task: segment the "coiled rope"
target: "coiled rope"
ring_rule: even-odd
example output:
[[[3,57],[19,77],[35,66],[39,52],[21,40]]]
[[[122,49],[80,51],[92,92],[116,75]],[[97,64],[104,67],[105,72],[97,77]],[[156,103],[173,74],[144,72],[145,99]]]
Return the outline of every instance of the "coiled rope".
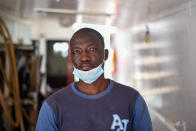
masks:
[[[11,124],[12,126],[16,127],[20,126],[21,131],[24,131],[24,124],[22,114],[23,114],[26,119],[34,126],[35,126],[35,122],[33,122],[22,107],[21,104],[20,99],[19,84],[18,77],[18,73],[16,63],[16,59],[14,47],[11,36],[6,25],[4,21],[0,18],[0,35],[2,36],[4,43],[5,52],[8,57],[8,61],[11,74],[12,74],[10,77],[10,82],[9,84],[8,78],[6,74],[5,70],[3,66],[2,60],[0,57],[0,70],[4,79],[5,84],[13,95],[13,100],[14,104],[15,114],[16,121],[14,121],[11,115],[8,110],[7,106],[4,99],[2,91],[0,89],[0,105],[2,105],[3,110],[5,114],[5,115]]]

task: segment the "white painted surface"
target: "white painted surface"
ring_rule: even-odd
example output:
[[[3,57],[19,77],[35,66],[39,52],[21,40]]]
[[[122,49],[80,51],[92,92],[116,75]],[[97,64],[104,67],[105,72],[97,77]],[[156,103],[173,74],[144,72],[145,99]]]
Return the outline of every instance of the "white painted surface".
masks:
[[[154,17],[147,23],[135,26],[124,31],[118,35],[115,42],[118,47],[119,43],[121,48],[117,48],[120,55],[118,57],[120,64],[133,62],[132,64],[136,63],[133,67],[131,71],[124,73],[120,72],[127,66],[122,66],[119,70],[119,76],[116,78],[122,82],[121,78],[126,78],[128,74],[136,74],[135,78],[141,78],[139,79],[134,79],[134,87],[139,90],[161,89],[160,92],[157,90],[156,94],[150,94],[145,98],[150,104],[154,108],[160,112],[165,118],[170,120],[174,122],[181,121],[185,121],[187,126],[187,131],[194,131],[196,128],[195,122],[196,120],[195,109],[196,111],[196,87],[196,67],[196,51],[196,43],[195,45],[196,38],[195,33],[196,35],[196,5],[194,1],[189,2],[177,7],[162,13]],[[119,49],[124,47],[132,56],[132,60],[130,57],[122,62],[122,57],[123,55],[121,49]],[[145,42],[145,34],[146,30],[145,25],[149,25],[150,35],[150,41],[147,45]],[[168,86],[171,88],[171,92],[161,93],[162,89]],[[167,74],[168,71],[173,71],[172,76],[164,75],[164,71]],[[126,37],[126,43],[119,39],[123,37]],[[126,79],[125,84],[133,79]],[[148,63],[145,58],[151,58]],[[146,76],[144,72],[149,72]],[[156,77],[153,76],[156,71]],[[175,88],[175,91],[172,91],[172,88]],[[165,129],[159,128],[160,131]],[[159,58],[164,58],[162,60]],[[141,75],[136,75],[139,73]]]

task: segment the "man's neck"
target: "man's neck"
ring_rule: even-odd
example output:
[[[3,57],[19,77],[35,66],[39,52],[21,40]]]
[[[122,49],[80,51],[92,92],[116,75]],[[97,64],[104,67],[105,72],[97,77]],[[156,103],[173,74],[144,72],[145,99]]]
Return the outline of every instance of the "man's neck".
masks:
[[[86,94],[93,95],[99,94],[100,93],[104,91],[106,91],[104,90],[108,87],[109,83],[109,80],[108,80],[104,78],[104,74],[102,75],[94,82],[90,84],[84,83],[84,82],[80,80],[80,81],[76,83],[76,88],[80,91]]]

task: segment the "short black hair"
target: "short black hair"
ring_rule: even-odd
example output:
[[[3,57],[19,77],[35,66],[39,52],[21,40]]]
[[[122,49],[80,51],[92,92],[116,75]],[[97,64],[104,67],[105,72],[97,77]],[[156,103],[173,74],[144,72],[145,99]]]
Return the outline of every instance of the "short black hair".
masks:
[[[80,29],[74,33],[70,41],[70,44],[74,38],[80,34],[83,33],[89,32],[94,34],[100,39],[102,44],[103,44],[103,45],[105,49],[104,39],[102,35],[97,31],[95,29],[89,28],[82,28]]]

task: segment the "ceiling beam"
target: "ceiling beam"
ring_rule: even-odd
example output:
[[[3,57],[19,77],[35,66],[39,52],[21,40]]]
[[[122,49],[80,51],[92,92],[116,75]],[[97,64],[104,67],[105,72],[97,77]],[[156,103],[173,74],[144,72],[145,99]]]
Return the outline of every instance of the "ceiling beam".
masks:
[[[57,14],[70,15],[79,15],[94,16],[99,16],[110,17],[114,15],[113,13],[98,12],[82,11],[73,10],[65,9],[58,9],[42,8],[35,8],[34,11],[40,13],[44,12],[45,13]]]

